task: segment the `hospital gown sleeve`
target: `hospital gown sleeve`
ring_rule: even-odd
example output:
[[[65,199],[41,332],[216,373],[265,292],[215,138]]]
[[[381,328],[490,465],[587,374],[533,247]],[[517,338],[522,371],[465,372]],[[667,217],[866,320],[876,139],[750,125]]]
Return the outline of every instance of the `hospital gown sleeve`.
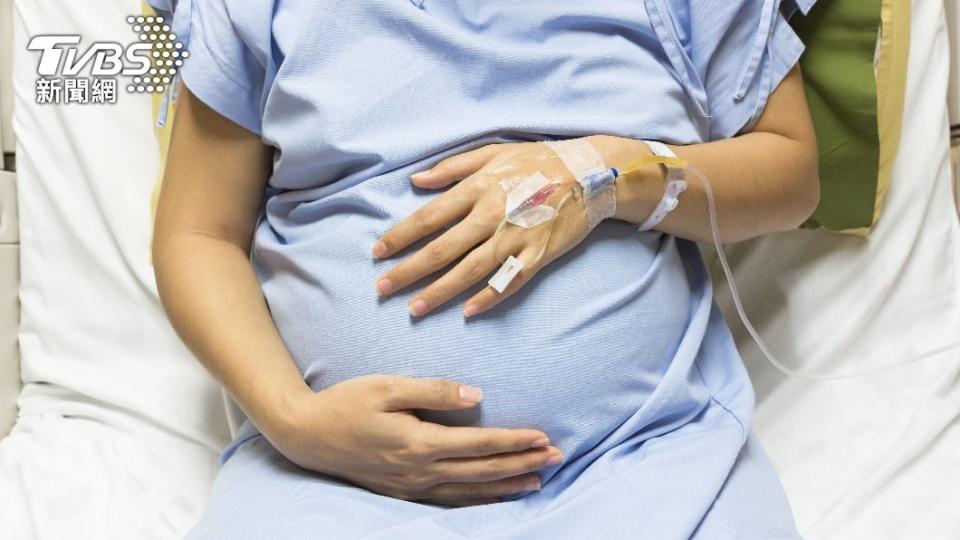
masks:
[[[770,95],[796,64],[805,46],[787,21],[787,16],[796,16],[795,11],[808,12],[816,0],[730,0],[719,3],[714,0],[692,0],[685,15],[686,23],[685,47],[705,89],[710,120],[709,136],[711,140],[731,137],[750,130],[760,118]]]
[[[261,135],[262,115],[271,67],[270,47],[271,39],[269,18],[243,17],[244,21],[267,21],[264,25],[238,24],[230,12],[240,9],[253,10],[268,8],[271,2],[259,2],[231,8],[230,0],[179,0],[176,10],[190,9],[188,28],[181,29],[181,38],[187,37],[189,56],[184,62],[181,75],[185,86],[199,99],[226,118],[252,132]],[[184,14],[176,13],[175,20]],[[183,36],[186,29],[189,36]]]

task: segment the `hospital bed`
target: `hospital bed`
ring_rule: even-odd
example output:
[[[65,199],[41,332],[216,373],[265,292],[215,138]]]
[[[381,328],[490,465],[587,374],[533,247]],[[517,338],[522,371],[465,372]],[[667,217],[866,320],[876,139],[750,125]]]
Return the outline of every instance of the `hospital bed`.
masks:
[[[159,160],[148,97],[124,95],[115,106],[46,108],[33,104],[37,62],[24,47],[28,36],[38,33],[82,33],[94,40],[126,41],[123,17],[141,11],[137,0],[90,0],[83,3],[46,0],[0,0],[0,138],[7,171],[0,173],[0,438],[0,510],[0,538],[177,538],[198,518],[217,467],[217,453],[236,427],[220,389],[176,338],[162,314],[149,262],[150,196]],[[868,370],[960,336],[960,230],[951,162],[956,170],[960,152],[949,149],[949,114],[960,125],[960,55],[956,40],[949,46],[945,20],[960,27],[960,15],[953,1],[918,0],[913,3],[912,45],[901,147],[881,219],[868,239],[802,229],[729,246],[728,253],[749,314],[774,351],[794,369],[838,374]],[[767,364],[739,325],[713,252],[704,246],[719,300],[753,378],[758,400],[756,427],[778,469],[805,538],[960,538],[960,452],[960,351],[866,378],[826,381],[786,377]]]

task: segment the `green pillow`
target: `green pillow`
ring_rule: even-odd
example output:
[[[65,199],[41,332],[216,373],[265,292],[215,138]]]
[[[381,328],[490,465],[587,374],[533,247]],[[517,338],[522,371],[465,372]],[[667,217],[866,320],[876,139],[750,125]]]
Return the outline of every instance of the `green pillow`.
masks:
[[[800,61],[805,81],[807,98],[817,135],[820,163],[821,199],[819,206],[803,227],[866,235],[879,217],[893,159],[898,145],[906,70],[906,54],[909,43],[909,0],[819,0],[806,17],[793,16],[790,22],[807,47]],[[877,51],[878,31],[881,30],[881,46],[876,69],[873,60]]]

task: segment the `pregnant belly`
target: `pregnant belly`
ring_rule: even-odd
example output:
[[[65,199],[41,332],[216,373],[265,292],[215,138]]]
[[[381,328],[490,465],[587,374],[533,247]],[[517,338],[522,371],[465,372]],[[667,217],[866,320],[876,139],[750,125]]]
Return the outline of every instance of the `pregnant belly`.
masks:
[[[658,234],[637,232],[634,226],[609,219],[594,230],[586,241],[544,269],[519,292],[488,313],[466,320],[461,312],[466,294],[419,320],[408,315],[407,304],[425,282],[389,298],[379,298],[374,286],[377,277],[397,261],[374,261],[368,248],[384,230],[383,219],[353,215],[340,227],[335,218],[292,241],[277,241],[273,231],[261,224],[253,256],[275,323],[307,382],[315,391],[354,377],[376,373],[445,378],[483,388],[484,400],[475,409],[454,411],[417,411],[420,418],[448,425],[512,428],[531,427],[544,430],[569,458],[593,446],[639,409],[660,381],[684,333],[690,313],[691,289],[672,238]]]

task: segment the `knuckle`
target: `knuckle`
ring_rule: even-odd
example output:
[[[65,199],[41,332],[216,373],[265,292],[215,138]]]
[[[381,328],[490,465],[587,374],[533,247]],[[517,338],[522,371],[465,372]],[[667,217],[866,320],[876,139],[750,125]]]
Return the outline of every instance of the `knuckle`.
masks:
[[[419,438],[413,441],[404,449],[403,454],[406,461],[414,463],[421,464],[429,462],[433,451],[433,447],[432,443],[425,439]]]
[[[403,499],[412,499],[420,496],[427,486],[429,487],[428,482],[426,477],[417,473],[411,472],[403,472],[389,475],[383,482],[387,490]]]
[[[481,455],[488,455],[492,453],[496,450],[496,444],[495,440],[491,437],[487,436],[478,441],[477,447],[478,451]]]
[[[466,262],[465,273],[466,278],[472,282],[482,279],[487,274],[485,266],[480,260],[472,260],[467,263]]]
[[[502,172],[496,168],[485,168],[487,169],[482,169],[471,176],[470,181],[465,183],[465,185],[471,186],[475,189],[480,190],[484,190],[498,182]]]
[[[392,466],[402,467],[406,466],[416,461],[415,450],[412,444],[394,449],[387,454],[387,460]]]
[[[452,167],[455,156],[446,158],[438,162],[431,170],[433,172],[442,174],[447,172]]]
[[[426,246],[425,250],[425,254],[429,261],[435,265],[439,265],[445,263],[449,252],[449,248],[446,242],[438,238]]]
[[[435,380],[431,386],[431,390],[435,393],[436,400],[439,402],[445,401],[458,392],[458,384],[442,380]]]
[[[435,212],[431,209],[425,206],[420,208],[413,213],[411,217],[414,224],[421,227],[429,227],[435,222]]]
[[[423,297],[427,299],[430,305],[438,305],[444,302],[454,295],[455,290],[455,286],[452,282],[450,276],[444,276],[436,282],[430,285],[423,293]]]
[[[399,389],[400,385],[398,379],[394,377],[385,375],[383,376],[379,376],[374,381],[375,386],[374,387],[375,391],[385,398],[389,398],[395,396],[399,393]]]
[[[386,472],[379,477],[378,482],[377,491],[381,493],[386,494],[400,498],[405,494],[405,489],[397,474]]]
[[[432,486],[432,478],[424,474],[418,473],[408,473],[403,480],[405,486],[405,490],[409,493],[413,493],[418,494]]]
[[[480,172],[472,175],[466,180],[460,183],[458,187],[462,192],[465,198],[474,201],[480,198],[488,188],[491,182],[489,175]]]
[[[473,228],[477,228],[483,230],[490,230],[491,236],[494,228],[498,224],[500,220],[497,216],[498,211],[495,204],[490,204],[485,202],[482,204],[477,204],[470,212],[465,222],[470,224]]]
[[[416,448],[409,446],[395,449],[391,453],[390,464],[399,467],[408,467],[412,465],[420,464],[417,459]]]
[[[520,436],[512,437],[509,443],[510,451],[516,452],[528,450],[530,448],[530,444],[529,440],[524,437]]]
[[[483,160],[488,160],[495,156],[498,152],[499,143],[490,143],[483,146],[481,146],[470,152],[473,154]]]
[[[494,458],[489,458],[484,460],[480,468],[482,472],[483,476],[489,478],[497,476],[500,471],[500,468],[498,460]]]
[[[501,205],[491,204],[489,205],[485,205],[477,210],[478,216],[482,221],[488,224],[494,224],[499,223],[504,216],[503,208]]]

